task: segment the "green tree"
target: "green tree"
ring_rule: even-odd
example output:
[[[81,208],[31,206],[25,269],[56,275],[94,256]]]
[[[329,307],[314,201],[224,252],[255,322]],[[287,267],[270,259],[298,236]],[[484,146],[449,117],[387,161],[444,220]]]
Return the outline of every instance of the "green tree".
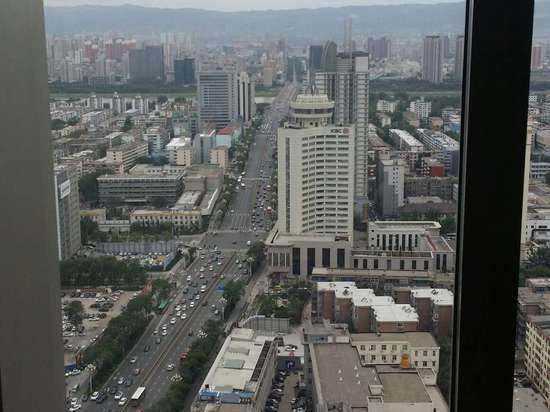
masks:
[[[130,116],[127,116],[123,125],[120,130],[122,132],[127,132],[132,129],[133,125],[133,124],[132,120]]]
[[[74,117],[72,118],[67,121],[67,125],[72,126],[76,125],[81,120],[77,117]]]
[[[255,271],[265,258],[265,243],[261,241],[257,241],[252,244],[247,252],[247,257],[252,259],[252,269]]]
[[[63,129],[66,125],[64,121],[60,119],[55,119],[51,120],[51,130],[58,130]]]
[[[77,300],[73,300],[63,309],[65,314],[68,318],[72,325],[76,327],[82,325],[83,318],[84,312],[84,308],[81,301]]]
[[[167,299],[169,295],[172,288],[172,286],[168,280],[164,279],[157,279],[152,282],[152,289],[153,295],[157,295],[157,300],[160,301]]]
[[[97,171],[92,173],[84,175],[79,179],[79,190],[80,196],[83,201],[92,203],[96,203],[98,199],[98,191],[97,178],[105,173],[102,171]]]
[[[225,310],[225,314],[226,316],[230,314],[244,293],[245,283],[241,280],[236,281],[231,280],[224,285],[224,291],[223,296],[227,303]]]

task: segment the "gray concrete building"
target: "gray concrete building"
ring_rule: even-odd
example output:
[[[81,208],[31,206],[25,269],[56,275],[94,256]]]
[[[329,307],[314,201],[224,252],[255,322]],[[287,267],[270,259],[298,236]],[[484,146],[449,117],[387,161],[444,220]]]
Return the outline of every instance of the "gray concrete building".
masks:
[[[147,46],[141,49],[131,49],[129,52],[129,72],[130,80],[135,81],[160,81],[164,80],[164,65],[163,50],[162,46]]]
[[[107,205],[125,204],[142,205],[149,203],[170,204],[174,204],[182,193],[184,187],[183,180],[184,174],[176,174],[156,175],[145,174],[141,175],[105,175],[98,177],[99,203]]]
[[[199,111],[200,122],[202,126],[208,123],[215,125],[216,129],[221,129],[238,118],[238,87],[237,72],[235,68],[206,65],[198,73],[198,89]]]
[[[378,204],[379,210],[384,217],[394,217],[398,216],[399,210],[404,204],[404,178],[405,162],[400,159],[380,159],[378,163],[377,172],[377,182]]]
[[[443,40],[442,36],[436,35],[429,35],[424,38],[422,68],[422,78],[432,83],[441,83],[443,80],[443,61],[444,57],[443,44]]]
[[[58,256],[59,260],[69,259],[81,248],[80,218],[78,172],[76,167],[65,165],[57,165],[54,170],[56,209],[57,237],[58,243]]]
[[[321,71],[316,73],[315,84],[320,94],[326,94],[330,100],[335,102],[333,121],[334,125],[355,125],[355,159],[354,163],[355,199],[355,207],[360,215],[364,214],[363,206],[367,202],[368,192],[368,157],[367,152],[369,123],[368,125],[369,93],[369,55],[365,52],[356,51],[352,53],[341,53],[337,54],[334,71]]]

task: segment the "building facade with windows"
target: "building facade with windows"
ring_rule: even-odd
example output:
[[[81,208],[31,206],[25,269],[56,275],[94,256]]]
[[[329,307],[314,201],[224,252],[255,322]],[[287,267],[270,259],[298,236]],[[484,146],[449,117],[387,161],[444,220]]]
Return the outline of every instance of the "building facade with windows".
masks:
[[[58,250],[58,260],[64,260],[70,258],[81,248],[80,216],[78,174],[76,167],[65,165],[57,165],[54,169],[55,195]]]

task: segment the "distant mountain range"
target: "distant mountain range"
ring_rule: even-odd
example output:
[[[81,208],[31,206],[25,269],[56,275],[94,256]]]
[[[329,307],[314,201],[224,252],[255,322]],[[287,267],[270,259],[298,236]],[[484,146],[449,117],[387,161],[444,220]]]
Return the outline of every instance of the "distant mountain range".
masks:
[[[110,7],[102,6],[45,7],[47,33],[66,34],[87,32],[96,33],[111,31],[133,34],[149,34],[170,31],[178,31],[195,33],[204,38],[218,39],[253,36],[259,38],[266,35],[294,39],[341,39],[343,35],[343,22],[346,17],[353,16],[354,21],[353,30],[355,34],[384,35],[413,35],[433,33],[456,33],[464,31],[465,7],[464,2],[435,4],[358,6],[331,8],[237,12],[223,12],[195,9],[173,9],[151,8],[127,5]],[[550,1],[537,2],[536,30],[540,34],[544,31],[550,34]]]

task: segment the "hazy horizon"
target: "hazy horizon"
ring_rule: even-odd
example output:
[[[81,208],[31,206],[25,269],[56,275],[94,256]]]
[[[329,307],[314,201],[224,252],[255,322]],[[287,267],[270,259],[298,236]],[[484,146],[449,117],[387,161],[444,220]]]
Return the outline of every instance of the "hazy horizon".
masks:
[[[152,0],[44,0],[45,6],[52,7],[89,5],[104,6],[118,6],[126,4],[145,7],[164,8],[193,8],[209,10],[224,11],[277,10],[287,10],[305,8],[313,8],[355,6],[384,5],[427,4],[450,3],[460,2],[460,0],[265,0],[261,1],[255,0]]]

